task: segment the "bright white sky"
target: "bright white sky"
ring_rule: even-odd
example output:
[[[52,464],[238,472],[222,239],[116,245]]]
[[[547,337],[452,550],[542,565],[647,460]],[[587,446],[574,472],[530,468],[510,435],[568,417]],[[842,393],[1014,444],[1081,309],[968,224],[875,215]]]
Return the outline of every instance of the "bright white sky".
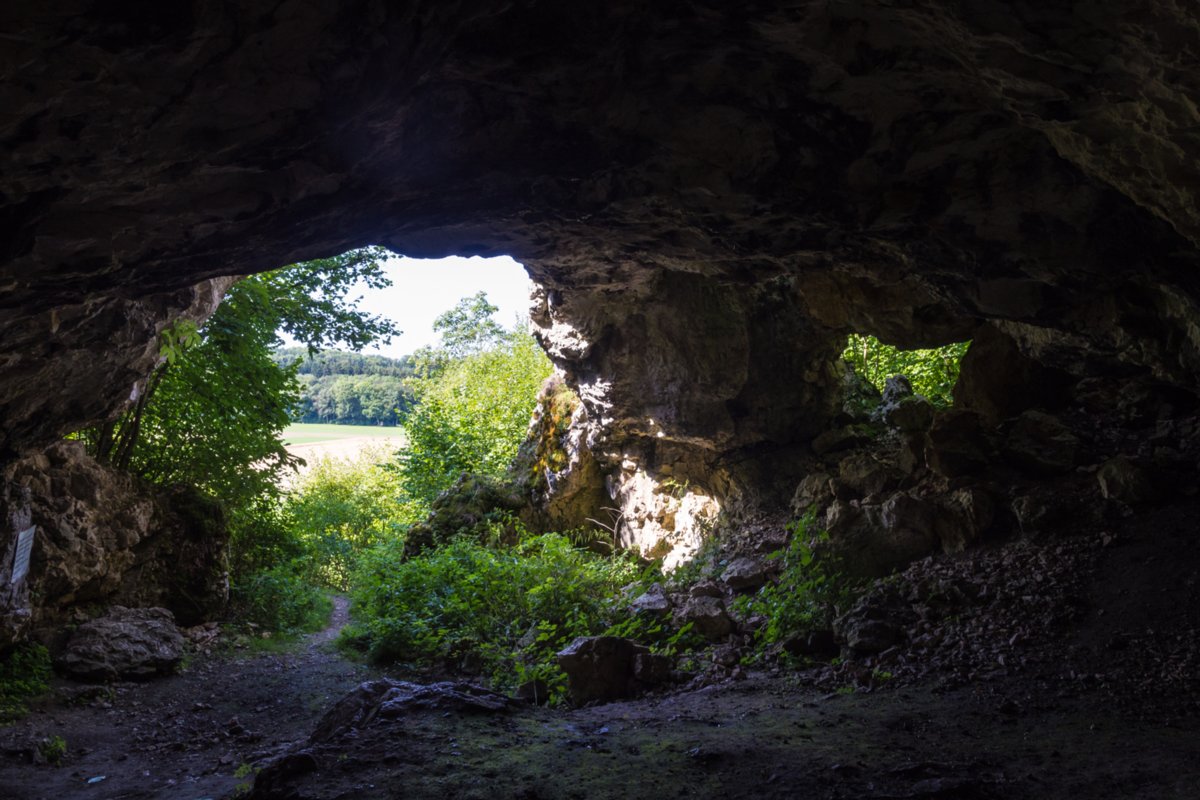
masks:
[[[394,283],[389,289],[372,290],[359,287],[347,296],[352,297],[363,296],[357,308],[393,319],[404,334],[393,339],[391,345],[363,350],[394,357],[410,353],[422,346],[435,343],[439,340],[432,327],[435,318],[455,306],[460,299],[484,290],[492,304],[500,308],[495,318],[506,327],[511,327],[517,318],[528,316],[530,281],[522,266],[511,258],[451,257],[440,259],[415,259],[398,256],[386,261],[385,270]]]

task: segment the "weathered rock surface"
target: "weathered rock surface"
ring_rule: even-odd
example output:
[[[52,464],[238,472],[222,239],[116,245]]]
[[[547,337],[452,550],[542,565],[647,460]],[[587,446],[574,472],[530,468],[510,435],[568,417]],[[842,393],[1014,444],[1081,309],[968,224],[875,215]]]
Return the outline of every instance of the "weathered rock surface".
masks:
[[[157,336],[175,316],[203,317],[222,291],[218,279],[379,242],[407,255],[513,254],[540,285],[530,315],[537,335],[585,407],[577,438],[591,449],[595,469],[579,479],[567,516],[608,495],[618,542],[678,562],[694,551],[716,513],[738,505],[783,504],[802,475],[793,458],[845,411],[845,368],[836,361],[848,332],[866,332],[907,348],[965,340],[987,327],[1004,342],[972,355],[964,401],[985,423],[1044,404],[1015,399],[1037,374],[1149,376],[1192,393],[1200,367],[1200,243],[1199,73],[1186,67],[1200,45],[1194,10],[1185,2],[1100,0],[1089,5],[998,2],[719,4],[604,3],[582,9],[540,0],[512,5],[466,0],[424,5],[365,0],[352,8],[285,0],[270,9],[185,1],[159,13],[135,6],[70,2],[56,13],[19,3],[5,17],[0,169],[0,461],[31,452],[126,405],[157,357]],[[930,431],[929,467],[954,479],[988,465],[989,448],[967,436],[949,442],[941,414]],[[692,490],[675,497],[665,478]]]
[[[605,702],[634,696],[670,679],[670,659],[655,655],[648,648],[624,638],[609,636],[579,637],[557,654],[558,663],[568,677],[570,695],[573,702],[579,705],[595,702]]]
[[[721,580],[732,590],[737,591],[757,589],[768,582],[771,570],[769,563],[758,557],[748,556],[743,556],[730,561],[721,574]]]
[[[670,615],[672,604],[661,584],[655,583],[630,603],[630,610],[635,614],[645,614],[657,617],[664,617]]]
[[[993,432],[988,428],[980,415],[972,411],[962,410],[951,410],[936,416],[928,435],[927,462],[930,469],[946,477],[953,478],[981,471],[991,463],[994,457]]]
[[[4,471],[0,497],[0,554],[10,566],[9,544],[15,531],[28,525],[37,526],[29,575],[16,590],[0,595],[0,619],[5,620],[1,642],[12,641],[32,626],[46,626],[66,620],[74,608],[88,604],[115,603],[139,607],[164,606],[186,626],[210,619],[224,610],[229,590],[225,547],[228,537],[222,507],[191,490],[154,491],[86,456],[81,442],[62,442],[42,453],[13,463]]]
[[[1068,472],[1076,466],[1080,442],[1077,436],[1057,418],[1040,411],[1030,410],[1023,413],[1009,426],[1003,448],[1004,456],[1024,469],[1044,474],[1059,474]]]
[[[1154,499],[1158,493],[1147,471],[1126,457],[1118,456],[1103,463],[1097,472],[1097,477],[1102,495],[1106,498],[1118,500],[1129,505],[1137,505]]]
[[[107,681],[122,679],[144,679],[170,673],[178,667],[184,655],[184,640],[170,612],[162,608],[129,608],[114,605],[104,616],[85,623],[76,630],[68,641],[62,654],[55,659],[57,667],[70,677],[84,680]]]
[[[329,741],[357,729],[361,729],[378,719],[390,719],[415,711],[428,711],[433,710],[460,713],[496,713],[512,707],[513,700],[504,695],[472,684],[457,682],[442,682],[431,684],[421,684],[384,678],[379,680],[364,682],[336,703],[325,715],[310,736],[309,742],[315,744]]]
[[[676,614],[676,622],[680,627],[690,623],[698,634],[711,641],[716,641],[724,638],[733,632],[735,626],[722,601],[719,597],[704,594],[690,597],[685,604]]]

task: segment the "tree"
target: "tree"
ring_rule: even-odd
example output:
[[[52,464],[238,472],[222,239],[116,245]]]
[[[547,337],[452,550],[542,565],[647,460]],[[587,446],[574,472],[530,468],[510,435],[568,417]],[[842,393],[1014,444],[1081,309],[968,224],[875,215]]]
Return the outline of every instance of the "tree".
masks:
[[[971,342],[952,343],[936,349],[904,350],[883,343],[871,335],[851,334],[842,358],[853,366],[857,373],[881,390],[889,377],[901,374],[909,379],[915,392],[924,396],[937,406],[948,407],[952,402],[951,392],[958,377],[960,362]]]
[[[124,417],[87,435],[98,458],[111,461],[159,484],[190,483],[236,505],[250,502],[251,498],[274,494],[279,473],[291,463],[279,437],[299,399],[298,363],[279,365],[273,359],[273,351],[281,342],[280,332],[286,332],[312,351],[339,343],[359,348],[375,340],[387,340],[398,332],[389,320],[355,310],[346,293],[360,281],[373,288],[391,285],[379,263],[388,252],[374,246],[330,258],[300,263],[236,282],[214,314],[200,330],[173,329],[164,336],[164,358],[150,378],[142,398]]]
[[[488,301],[486,293],[481,291],[472,296],[463,298],[456,306],[440,315],[435,321],[433,327],[440,335],[444,351],[452,358],[459,358],[480,352],[501,342],[507,336],[504,328],[492,318],[499,309]]]
[[[464,471],[498,478],[504,475],[526,433],[541,385],[553,370],[548,359],[531,335],[523,331],[511,331],[493,347],[452,361],[438,374],[417,384],[418,404],[405,421],[406,446],[398,455],[404,491],[410,502],[426,506]]]

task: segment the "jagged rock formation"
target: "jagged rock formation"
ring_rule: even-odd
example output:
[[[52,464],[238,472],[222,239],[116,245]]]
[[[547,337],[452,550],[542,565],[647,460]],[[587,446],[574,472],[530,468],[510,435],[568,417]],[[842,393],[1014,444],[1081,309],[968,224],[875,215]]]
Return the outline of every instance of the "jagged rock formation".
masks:
[[[543,287],[532,312],[539,336],[587,408],[586,436],[637,543],[650,522],[685,545],[691,533],[643,501],[642,485],[659,497],[668,478],[694,508],[782,505],[811,466],[802,454],[841,412],[842,373],[834,361],[844,334],[859,330],[909,347],[980,337],[967,406],[993,422],[1061,397],[1014,402],[1048,370],[1064,386],[1092,376],[1147,376],[1191,392],[1200,366],[1198,255],[1200,23],[1187,3],[1099,1],[1086,6],[1030,2],[717,4],[488,2],[307,4],[286,1],[272,5],[97,6],[88,2],[58,16],[26,3],[5,11],[0,217],[8,234],[0,245],[0,453],[7,460],[120,408],[155,357],[155,336],[172,317],[211,307],[213,277],[259,270],[376,241],[410,255],[511,253]],[[936,443],[952,423],[943,420],[928,435]],[[934,446],[947,470],[954,452]]]
[[[35,629],[86,618],[88,611],[114,603],[141,608],[159,606],[167,608],[183,624],[195,624],[222,612],[229,592],[225,553],[228,536],[220,506],[191,490],[153,491],[126,475],[96,463],[84,453],[81,442],[65,442],[9,465],[4,471],[0,502],[9,514],[8,524],[15,529],[37,526],[28,576],[9,588],[15,538],[0,539],[0,584],[9,590],[0,596],[0,647]]]

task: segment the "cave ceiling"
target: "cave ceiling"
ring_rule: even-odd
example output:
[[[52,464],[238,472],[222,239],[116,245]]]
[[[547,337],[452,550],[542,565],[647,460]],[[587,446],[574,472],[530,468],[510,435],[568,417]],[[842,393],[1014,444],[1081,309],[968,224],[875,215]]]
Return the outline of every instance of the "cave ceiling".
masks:
[[[12,455],[115,412],[157,358],[156,336],[173,318],[209,314],[229,277],[378,242],[408,256],[512,254],[545,287],[532,314],[542,340],[597,412],[618,428],[652,414],[673,441],[725,448],[812,431],[788,421],[828,405],[805,370],[834,353],[837,337],[858,329],[910,347],[966,338],[983,321],[1000,327],[1032,354],[1090,352],[1096,364],[1123,364],[1190,387],[1200,364],[1197,264],[1200,238],[1200,20],[1188,2],[792,2],[788,3],[302,2],[10,3],[0,14],[0,451]],[[613,377],[620,371],[648,376],[658,388]],[[646,356],[646,338],[664,345]]]

